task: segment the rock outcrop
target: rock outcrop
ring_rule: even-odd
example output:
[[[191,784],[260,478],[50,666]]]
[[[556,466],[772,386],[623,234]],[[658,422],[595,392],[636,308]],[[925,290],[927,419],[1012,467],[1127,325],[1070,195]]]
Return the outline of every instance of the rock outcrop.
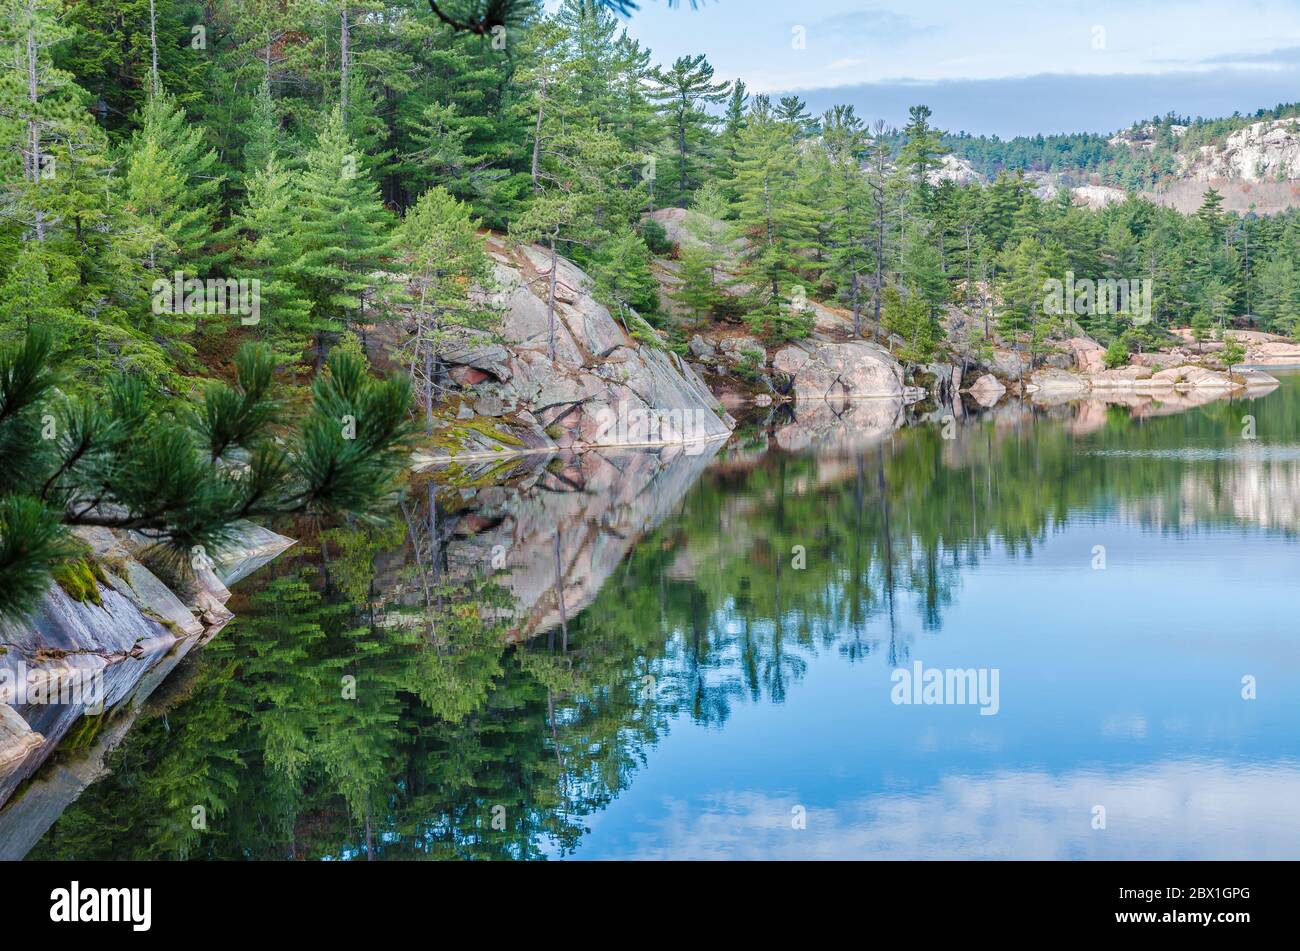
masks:
[[[1095,341],[1086,337],[1071,337],[1065,341],[1065,346],[1069,351],[1078,370],[1085,373],[1093,373],[1100,372],[1105,369],[1105,349]]]
[[[1031,374],[1025,388],[1036,400],[1070,398],[1112,391],[1121,392],[1158,393],[1162,391],[1220,391],[1224,393],[1244,389],[1255,390],[1279,386],[1277,379],[1259,371],[1235,371],[1231,374],[1196,366],[1185,365],[1155,371],[1145,366],[1128,366],[1091,374],[1083,374],[1052,368],[1042,369]]]
[[[836,341],[818,337],[786,344],[777,351],[772,360],[773,369],[792,377],[794,394],[798,400],[827,400],[872,397],[902,398],[905,392],[901,365],[886,351],[877,345],[859,340]]]
[[[1123,189],[1111,186],[1090,184],[1071,188],[1071,194],[1075,203],[1083,205],[1091,209],[1101,209],[1111,204],[1124,201],[1128,193]]]
[[[726,437],[734,425],[694,368],[676,354],[654,344],[656,333],[633,313],[620,321],[592,296],[589,276],[567,259],[559,257],[555,276],[555,319],[552,324],[548,307],[551,290],[550,254],[537,246],[513,247],[496,238],[488,238],[488,250],[496,260],[495,286],[487,300],[503,317],[498,336],[468,332],[442,356],[462,390],[457,418],[443,418],[428,459],[513,451],[688,443]]]
[[[1179,158],[1185,174],[1202,182],[1220,178],[1231,178],[1249,182],[1300,178],[1300,120],[1289,118],[1257,121],[1228,135],[1221,144],[1202,146],[1189,156],[1180,153]]]

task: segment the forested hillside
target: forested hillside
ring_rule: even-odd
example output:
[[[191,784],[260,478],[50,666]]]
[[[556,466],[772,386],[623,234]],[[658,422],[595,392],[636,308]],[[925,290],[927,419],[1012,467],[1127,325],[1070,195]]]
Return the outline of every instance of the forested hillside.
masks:
[[[1261,108],[1249,116],[1238,114],[1222,118],[1189,117],[1172,114],[1136,121],[1128,128],[1111,135],[1085,133],[1020,136],[1007,140],[995,136],[976,136],[963,132],[944,137],[944,144],[982,174],[992,178],[1003,171],[1054,172],[1080,182],[1092,176],[1105,184],[1134,191],[1154,188],[1182,174],[1196,159],[1200,149],[1221,149],[1229,136],[1256,123],[1300,118],[1300,103],[1283,103],[1271,108]]]
[[[118,368],[179,392],[182,376],[224,364],[237,338],[268,342],[284,369],[308,372],[339,334],[394,316],[411,287],[391,280],[420,249],[474,224],[553,248],[590,271],[600,297],[661,327],[663,345],[681,347],[689,328],[669,320],[650,271],[651,257],[671,250],[645,213],[663,205],[694,206],[746,239],[738,272],[721,274],[708,244],[686,255],[681,299],[697,322],[735,314],[738,305],[716,285],[726,279],[743,288],[740,315],[769,340],[798,336],[808,330],[799,295],[832,300],[910,340],[920,356],[942,346],[940,316],[946,303],[986,293],[1001,332],[1049,334],[1041,290],[1045,279],[1066,274],[1153,279],[1155,324],[1225,325],[1248,314],[1256,327],[1292,332],[1300,315],[1296,216],[1243,220],[1223,214],[1213,194],[1188,218],[1135,199],[1094,212],[1034,197],[1026,181],[1004,172],[988,187],[931,181],[947,143],[1009,168],[1050,162],[1053,151],[1087,167],[1107,152],[1094,136],[1003,144],[945,137],[923,106],[896,133],[845,106],[812,117],[797,97],[751,96],[742,79],[717,77],[704,54],[658,64],[603,6],[567,0],[553,17],[523,10],[519,21],[479,34],[448,25],[421,2],[145,3],[6,0],[4,104],[4,205],[0,332],[10,338],[36,323],[57,327],[56,345],[91,386],[105,369]],[[259,282],[256,322],[204,306],[159,308],[156,284],[177,274]],[[1105,340],[1133,329],[1117,314],[1083,314],[1083,327]],[[425,293],[463,295],[474,263]],[[483,317],[471,308],[448,308],[464,323]]]

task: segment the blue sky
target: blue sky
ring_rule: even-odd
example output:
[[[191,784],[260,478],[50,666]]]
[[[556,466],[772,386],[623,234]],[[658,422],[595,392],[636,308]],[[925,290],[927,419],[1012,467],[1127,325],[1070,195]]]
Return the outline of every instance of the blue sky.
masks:
[[[852,102],[865,117],[902,121],[909,103],[923,101],[932,106],[941,127],[1005,135],[1063,131],[1110,131],[1157,112],[1215,116],[1300,99],[1300,4],[1292,0],[989,0],[981,3],[970,0],[706,0],[694,11],[685,2],[670,10],[666,0],[642,0],[641,9],[628,20],[628,30],[664,62],[683,54],[706,53],[722,78],[742,77],[755,91],[797,91],[820,109],[838,101]]]

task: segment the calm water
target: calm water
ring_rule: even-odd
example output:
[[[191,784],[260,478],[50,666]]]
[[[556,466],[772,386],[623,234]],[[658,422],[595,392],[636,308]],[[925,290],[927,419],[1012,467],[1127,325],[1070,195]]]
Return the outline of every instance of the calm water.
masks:
[[[464,857],[701,858],[839,857],[1300,858],[1300,639],[1294,617],[1300,517],[1300,375],[1267,396],[1169,412],[1169,407],[1076,405],[1035,412],[1013,405],[953,425],[887,404],[859,407],[838,430],[832,413],[778,418],[703,452],[592,454],[416,478],[393,527],[300,534],[304,543],[235,594],[238,619],[115,728],[126,737],[105,757],[110,774],[79,791],[113,738],[115,723],[59,754],[59,778],[35,784],[47,815],[81,792],[31,850],[31,857],[356,858]],[[997,706],[893,703],[894,670],[997,670]]]

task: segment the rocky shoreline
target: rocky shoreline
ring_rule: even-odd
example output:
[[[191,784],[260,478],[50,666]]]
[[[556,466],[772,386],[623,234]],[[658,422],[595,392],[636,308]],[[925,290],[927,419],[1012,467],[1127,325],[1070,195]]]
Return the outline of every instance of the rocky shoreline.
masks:
[[[279,556],[295,542],[261,527],[245,523],[238,539],[215,563],[201,562],[185,582],[166,582],[145,564],[148,541],[131,534],[99,529],[77,530],[88,547],[85,563],[93,565],[90,585],[83,589],[52,583],[32,617],[22,621],[0,620],[0,682],[9,688],[0,699],[0,819],[5,816],[7,800],[33,775],[78,720],[138,706],[193,648],[209,642],[234,617],[225,606],[231,586]],[[4,822],[0,820],[0,858],[5,855]],[[25,686],[22,696],[15,691],[20,680]]]

